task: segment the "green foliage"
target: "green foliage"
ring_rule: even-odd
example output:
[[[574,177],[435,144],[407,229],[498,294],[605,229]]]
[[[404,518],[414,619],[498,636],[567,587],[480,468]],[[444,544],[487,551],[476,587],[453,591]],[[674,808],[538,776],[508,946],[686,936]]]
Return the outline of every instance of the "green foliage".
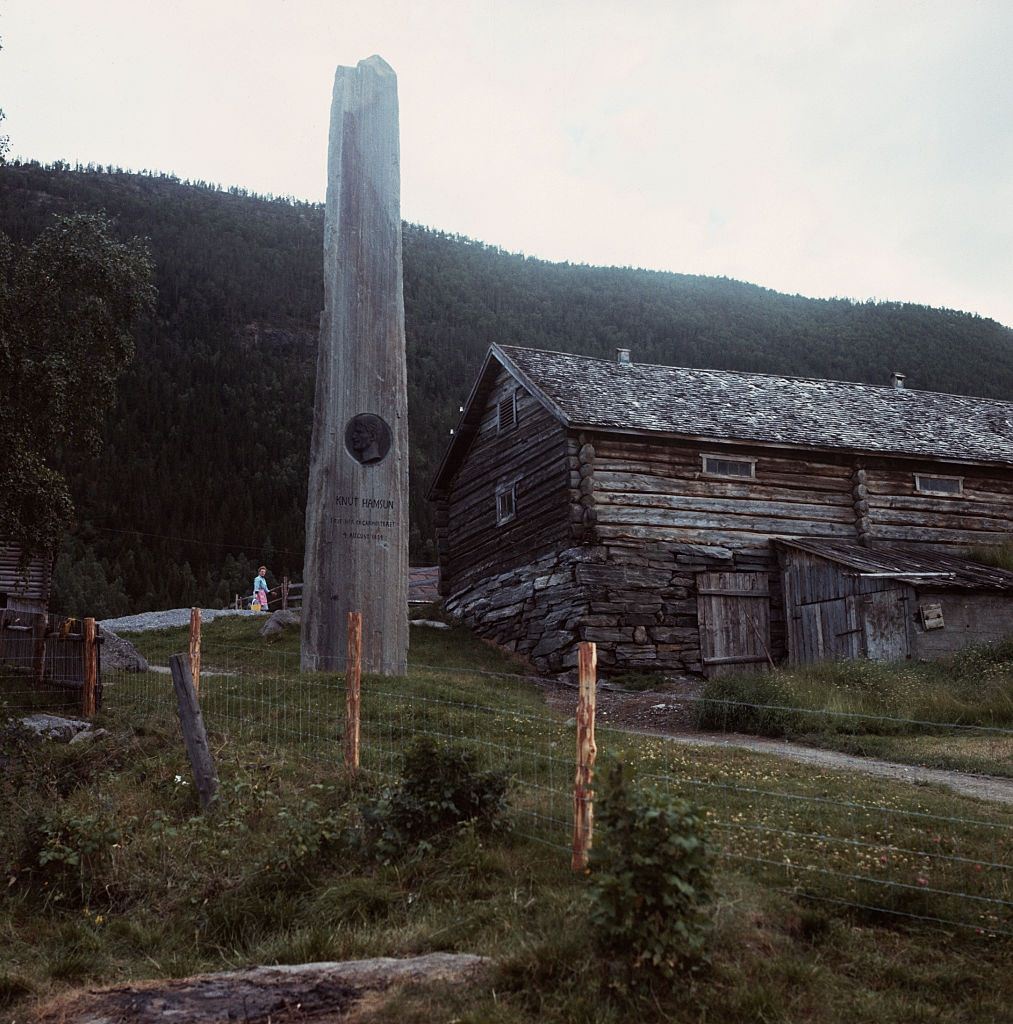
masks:
[[[415,667],[395,690],[363,680],[365,780],[353,786],[335,781],[341,756],[329,712],[344,705],[340,683],[330,676],[307,680],[294,657],[284,662],[256,647],[256,618],[232,617],[210,623],[205,638],[206,668],[243,668],[239,677],[209,675],[200,695],[221,775],[220,799],[211,815],[198,814],[192,788],[176,778],[186,770],[173,697],[157,675],[124,675],[110,682],[102,722],[110,734],[91,744],[52,744],[0,729],[0,1002],[13,1004],[3,1019],[34,1020],[31,1000],[58,996],[70,985],[106,986],[225,970],[244,964],[284,964],[456,951],[488,954],[488,974],[474,984],[407,987],[388,1004],[363,1008],[377,1019],[419,1024],[435,1019],[506,1024],[693,1024],[702,1020],[750,1024],[760,1020],[825,1024],[1004,1021],[1011,999],[1010,943],[988,929],[1008,926],[1002,906],[942,895],[1002,896],[1002,876],[980,865],[1008,860],[1006,843],[976,821],[1003,822],[1002,813],[941,790],[823,770],[733,749],[689,746],[612,730],[604,738],[610,751],[645,771],[685,780],[714,817],[732,856],[719,861],[708,968],[634,1000],[601,990],[602,962],[591,947],[588,880],[569,871],[567,814],[573,735],[534,687],[445,666],[497,667],[496,652],[461,633],[442,666]],[[468,736],[518,782],[512,802],[524,825],[511,832],[482,834],[474,827],[450,828],[436,856],[406,857],[384,864],[346,839],[376,774],[390,771],[391,738],[420,731]],[[46,899],[44,870],[64,870],[63,860],[38,868],[38,844],[26,858],[25,830],[43,820],[68,822],[97,814],[123,838],[97,863],[92,901]],[[856,919],[831,900],[918,907],[912,895],[883,896],[887,878],[917,885],[932,917],[969,922],[968,930],[915,922],[886,931],[887,918]],[[919,884],[924,858],[903,853],[926,849],[948,855]],[[819,922],[786,889],[822,897]],[[855,787],[885,814],[854,815]],[[68,849],[96,831],[90,825],[58,839]],[[252,649],[249,663],[218,660],[238,645]],[[926,814],[940,817],[946,826],[939,837],[926,833]],[[265,658],[271,661],[269,692],[257,687]],[[831,866],[844,873],[834,881],[815,869]],[[166,651],[185,649],[185,628]],[[847,840],[864,837],[881,846],[877,851]],[[890,870],[875,868],[881,851],[891,859]]]
[[[653,690],[659,687],[663,681],[662,677],[657,673],[630,671],[621,674],[609,677],[609,682],[620,686],[627,690],[636,692]]]
[[[78,537],[68,534],[63,539],[53,570],[51,593],[51,605],[63,614],[76,617],[110,618],[127,614],[131,608],[121,577],[109,580],[104,562],[99,561],[93,549],[83,544]]]
[[[462,747],[438,745],[427,738],[416,742],[406,753],[401,781],[364,809],[364,820],[367,842],[381,860],[393,860],[407,855],[424,853],[448,839],[462,825],[471,824],[480,832],[489,832],[500,826],[506,809],[507,778],[498,771],[479,772],[475,753]]]
[[[1003,642],[970,647],[953,656],[930,663],[909,662],[890,664],[858,659],[795,667],[772,672],[724,676],[709,680],[698,708],[698,724],[701,729],[748,732],[775,737],[803,736],[812,734],[885,735],[923,734],[931,731],[934,723],[944,727],[952,724],[1008,727],[1013,724],[1013,637]]]
[[[662,982],[669,983],[684,969],[698,962],[704,949],[709,919],[706,907],[712,892],[712,857],[703,833],[703,819],[690,804],[667,793],[629,783],[621,763],[611,770],[606,788],[598,804],[590,880],[592,900],[591,921],[598,953],[621,968],[613,980],[619,987],[636,989]]]
[[[27,997],[32,991],[32,986],[26,979],[16,973],[0,972],[0,1009],[4,1009]]]
[[[1013,724],[1013,637],[1003,642],[972,647],[945,659],[923,663],[910,661],[891,664],[855,660],[791,667],[768,673],[721,677],[708,681],[703,700],[697,706],[697,725],[704,730],[732,731],[802,741],[861,756],[876,757],[904,763],[1013,777],[1013,743],[1008,732]]]
[[[150,237],[158,289],[157,313],[137,335],[137,358],[122,381],[104,452],[96,465],[63,464],[78,508],[80,541],[94,550],[109,580],[121,579],[135,611],[190,603],[225,604],[250,584],[245,573],[229,573],[226,555],[301,579],[316,340],[322,297],[323,207],[180,181],[170,175],[135,175],[116,169],[16,164],[0,169],[0,227],[21,243],[35,238],[55,213],[108,210],[124,234]],[[911,387],[1007,397],[1013,389],[1013,336],[1008,328],[978,316],[908,304],[805,299],[722,278],[546,263],[443,232],[404,225],[404,278],[410,425],[410,546],[415,565],[434,561],[434,524],[425,494],[489,343],[520,344],[611,357],[615,346],[630,347],[637,361],[884,382],[897,366],[908,367]]]
[[[1001,545],[991,546],[978,546],[971,549],[968,556],[973,561],[1003,569],[1007,571],[1013,571],[1013,539]]]
[[[279,838],[272,846],[264,867],[277,872],[294,872],[305,871],[309,865],[339,848],[348,826],[347,820],[335,810],[326,808],[316,799],[304,798],[291,807],[284,806],[278,810],[277,820],[282,829]]]
[[[119,823],[103,810],[82,813],[61,805],[51,812],[29,832],[29,847],[26,860],[37,877],[34,885],[50,899],[76,902],[84,907],[97,898],[108,899],[109,895],[104,876],[114,848],[122,839],[124,834]]]
[[[140,242],[117,242],[104,216],[83,214],[58,218],[28,245],[19,248],[0,232],[0,434],[0,535],[18,540],[27,554],[50,551],[71,519],[72,503],[67,483],[56,463],[98,454],[106,411],[115,403],[115,383],[133,354],[133,329],[153,305],[150,258]]]

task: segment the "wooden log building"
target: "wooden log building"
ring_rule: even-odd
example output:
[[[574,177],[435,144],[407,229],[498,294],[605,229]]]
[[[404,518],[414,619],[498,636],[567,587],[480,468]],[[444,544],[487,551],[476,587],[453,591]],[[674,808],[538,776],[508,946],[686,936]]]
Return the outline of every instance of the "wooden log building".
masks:
[[[52,570],[52,557],[37,556],[31,558],[22,566],[22,548],[17,542],[0,540],[0,611],[35,613],[45,613],[48,608]]]
[[[903,627],[912,637],[900,657],[928,657],[981,637],[1013,632],[1013,574],[971,566],[962,556],[973,546],[1002,544],[1013,536],[1013,402],[909,390],[900,374],[887,386],[634,363],[622,349],[615,360],[497,345],[491,347],[429,493],[436,510],[441,589],[447,608],[479,634],[530,659],[542,671],[563,671],[575,665],[578,640],[595,641],[604,673],[651,669],[713,674],[729,668],[770,665],[787,657],[881,656],[877,644],[804,646],[798,621],[816,622],[799,604],[811,599],[798,582],[801,561],[819,562],[827,576],[876,571],[897,585],[825,592],[825,600],[853,600],[849,629],[859,629],[857,599],[868,590],[907,590]],[[950,591],[979,595],[991,625],[956,630],[957,612],[942,611],[943,627],[927,629],[920,606],[946,603]]]

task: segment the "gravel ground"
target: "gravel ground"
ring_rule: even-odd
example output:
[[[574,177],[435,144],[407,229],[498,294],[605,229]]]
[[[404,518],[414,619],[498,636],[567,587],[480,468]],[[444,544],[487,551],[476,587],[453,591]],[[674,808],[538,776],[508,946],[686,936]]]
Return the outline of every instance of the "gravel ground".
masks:
[[[183,608],[148,612],[117,618],[102,620],[98,624],[117,633],[124,632],[143,632],[189,625],[191,608]],[[203,622],[207,623],[220,616],[230,616],[260,614],[251,612],[245,609],[201,609]]]

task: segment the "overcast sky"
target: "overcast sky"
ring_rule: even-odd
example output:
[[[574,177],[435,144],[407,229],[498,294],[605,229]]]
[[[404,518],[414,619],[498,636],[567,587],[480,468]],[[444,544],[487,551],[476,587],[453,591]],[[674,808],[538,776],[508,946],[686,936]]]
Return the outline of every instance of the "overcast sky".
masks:
[[[189,177],[315,200],[324,198],[328,110],[333,69],[379,52],[398,72],[401,107],[403,212],[404,218],[547,259],[724,275],[806,295],[907,300],[973,311],[1013,326],[1013,1],[627,0],[416,0],[1,0],[0,100],[15,156],[165,170]]]

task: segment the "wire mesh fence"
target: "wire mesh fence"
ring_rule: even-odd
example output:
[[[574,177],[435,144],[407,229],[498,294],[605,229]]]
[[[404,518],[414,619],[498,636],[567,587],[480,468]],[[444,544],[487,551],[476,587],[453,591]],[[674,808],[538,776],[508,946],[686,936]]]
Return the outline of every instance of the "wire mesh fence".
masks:
[[[678,741],[597,721],[598,780],[610,759],[632,764],[642,782],[693,801],[705,814],[713,847],[726,867],[801,898],[846,907],[856,914],[1013,937],[1013,780],[1005,802],[970,799],[955,792],[869,776],[850,758],[845,766],[801,764],[729,745],[702,745],[695,724],[731,738],[744,710],[829,716],[837,729],[869,730],[871,717],[687,696],[667,696],[685,727]],[[404,679],[363,676],[361,690],[361,771],[368,776],[386,782],[398,778],[406,750],[419,738],[469,746],[508,777],[517,833],[540,843],[569,852],[573,827],[576,690],[556,687],[547,705],[542,679],[465,667],[413,665]],[[204,639],[199,687],[202,713],[218,752],[241,743],[255,748],[258,756],[309,759],[323,775],[341,773],[346,716],[345,678],[339,673],[300,673],[297,654]],[[169,673],[158,665],[150,672],[105,674],[105,712],[117,719],[175,727],[175,701]],[[975,726],[972,734],[1006,741],[1009,729]],[[961,723],[929,723],[932,729],[958,737],[968,733]],[[885,718],[883,728],[916,728],[918,722]]]
[[[101,634],[97,637],[93,646],[89,647],[85,620],[36,612],[17,612],[4,608],[0,612],[0,711],[9,714],[54,713],[69,714],[82,712],[85,681],[88,676],[88,652],[94,651],[96,680],[99,696],[101,692]]]

